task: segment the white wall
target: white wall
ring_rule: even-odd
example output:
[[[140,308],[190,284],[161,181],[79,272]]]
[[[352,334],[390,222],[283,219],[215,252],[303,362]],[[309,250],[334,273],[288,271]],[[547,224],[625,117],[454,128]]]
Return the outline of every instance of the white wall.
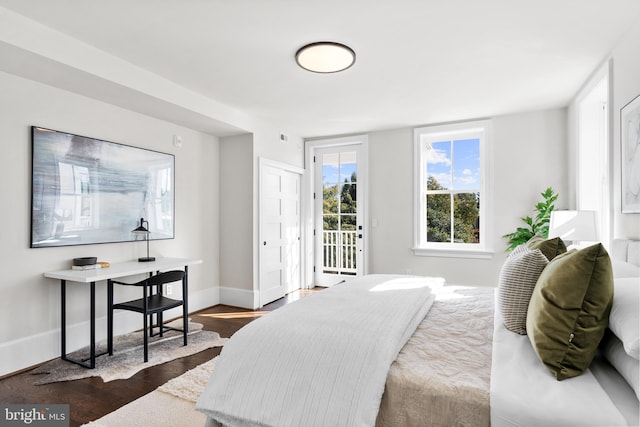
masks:
[[[3,278],[0,282],[0,314],[0,375],[8,373],[59,356],[60,316],[59,282],[43,278],[42,272],[68,268],[73,257],[96,256],[102,260],[113,262],[135,259],[145,251],[144,244],[128,243],[30,249],[30,125],[36,125],[174,154],[176,161],[176,215],[175,239],[151,242],[151,255],[200,258],[205,262],[190,269],[190,309],[195,310],[218,303],[219,258],[218,213],[219,202],[218,187],[219,142],[218,138],[22,78],[0,72],[0,127],[2,131],[0,166],[2,177],[0,181],[0,222],[3,226],[0,250]],[[87,286],[69,284],[68,289],[68,325],[73,333],[69,336],[68,349],[88,344],[88,324],[89,314]],[[106,284],[97,284],[98,339],[105,337],[104,321],[106,301]],[[140,317],[135,315],[133,324],[117,323],[117,328],[130,330],[141,326]],[[171,145],[174,133],[183,137],[183,147],[179,150]]]
[[[635,26],[631,28],[617,46],[612,53],[613,63],[613,178],[613,207],[614,237],[640,239],[640,214],[621,214],[621,173],[620,132],[620,109],[640,94],[640,20]]]
[[[253,301],[253,230],[251,226],[253,219],[253,183],[254,171],[252,167],[253,161],[253,133],[231,137],[220,138],[220,196],[223,201],[220,205],[220,268],[221,302],[230,305],[236,305],[246,299]]]
[[[506,240],[500,237],[521,225],[519,218],[533,213],[533,207],[541,198],[540,193],[551,185],[561,196],[559,204],[566,203],[567,177],[565,169],[566,159],[566,109],[552,110],[504,116],[493,118],[490,163],[491,192],[493,199],[493,213],[488,220],[492,231],[489,238],[495,254],[491,260],[430,257],[417,257],[412,253],[413,233],[413,127],[369,134],[369,168],[370,172],[369,201],[369,219],[378,221],[378,227],[370,229],[369,251],[371,273],[407,273],[445,277],[449,283],[495,286],[499,272],[505,258]]]
[[[303,143],[300,137],[289,134],[284,142],[281,138],[281,131],[273,126],[255,121],[254,133],[220,138],[220,197],[223,202],[220,207],[221,228],[220,233],[221,261],[221,278],[220,301],[224,304],[248,308],[257,308],[259,304],[258,292],[259,286],[259,161],[261,157],[298,167],[303,167]]]

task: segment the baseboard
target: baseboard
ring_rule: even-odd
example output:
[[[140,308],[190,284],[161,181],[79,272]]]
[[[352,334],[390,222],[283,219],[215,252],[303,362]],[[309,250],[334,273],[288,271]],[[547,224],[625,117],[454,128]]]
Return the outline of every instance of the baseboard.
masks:
[[[199,291],[194,294],[191,294],[189,300],[189,311],[190,313],[204,309],[215,305],[220,304],[220,287],[212,287],[207,289]]]
[[[259,308],[259,293],[256,291],[225,287],[220,287],[220,304],[223,304],[238,307],[251,309],[255,309]]]
[[[0,377],[23,370],[28,367],[35,366],[52,359],[60,357],[61,349],[60,341],[61,333],[60,328],[0,344]],[[67,336],[66,351],[71,352],[88,345],[90,338],[90,323],[88,319],[87,321],[67,326]],[[215,287],[189,294],[189,312],[192,313],[220,303],[220,297],[219,288]],[[118,335],[141,329],[141,318],[139,314],[130,312],[120,311],[114,314],[114,335]],[[107,320],[105,316],[96,319],[96,342],[106,339]],[[181,316],[180,307],[166,312],[163,318],[168,319]]]

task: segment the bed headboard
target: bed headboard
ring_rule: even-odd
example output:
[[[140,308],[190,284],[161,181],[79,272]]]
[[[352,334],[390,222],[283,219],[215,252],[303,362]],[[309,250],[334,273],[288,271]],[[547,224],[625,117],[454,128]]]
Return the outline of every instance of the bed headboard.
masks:
[[[612,252],[612,258],[629,263],[640,267],[640,240],[618,239],[614,239],[613,243]]]

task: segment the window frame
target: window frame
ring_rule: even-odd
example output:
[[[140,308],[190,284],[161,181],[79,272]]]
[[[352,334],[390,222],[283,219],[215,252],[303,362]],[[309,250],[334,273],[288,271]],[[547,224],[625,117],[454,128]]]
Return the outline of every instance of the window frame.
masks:
[[[491,248],[492,241],[489,217],[492,205],[489,190],[489,149],[491,137],[491,120],[478,120],[444,125],[427,126],[414,129],[414,242],[412,250],[416,256],[458,257],[467,258],[491,258],[494,252]],[[479,243],[430,242],[426,242],[426,153],[425,149],[427,142],[434,142],[434,139],[443,140],[458,140],[469,136],[478,137],[480,141],[480,187],[480,228],[481,238]],[[451,194],[458,192],[454,189],[446,193]]]

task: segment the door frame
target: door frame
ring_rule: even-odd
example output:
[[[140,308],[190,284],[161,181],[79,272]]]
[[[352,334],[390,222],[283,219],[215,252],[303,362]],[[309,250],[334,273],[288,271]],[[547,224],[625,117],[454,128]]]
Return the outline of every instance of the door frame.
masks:
[[[262,229],[263,209],[262,205],[263,199],[263,187],[262,176],[264,167],[270,167],[297,174],[300,176],[300,210],[299,214],[300,234],[300,257],[299,261],[300,289],[305,288],[304,272],[306,272],[304,251],[305,245],[305,235],[304,231],[305,216],[303,204],[304,203],[303,188],[305,176],[306,175],[304,169],[284,163],[261,157],[259,159],[259,180],[258,222],[258,243],[263,241]],[[264,262],[261,247],[258,250],[258,307],[264,306],[262,291],[262,282]]]
[[[363,262],[363,274],[368,274],[369,270],[369,208],[369,175],[368,135],[361,134],[350,136],[309,140],[305,140],[305,168],[306,172],[303,177],[303,231],[304,239],[303,248],[305,271],[303,284],[307,289],[314,286],[314,262],[315,258],[314,239],[315,214],[314,209],[314,200],[313,196],[315,183],[315,167],[314,158],[317,149],[353,145],[361,145],[362,153],[362,165],[359,164],[358,181],[364,185],[362,206],[363,234],[362,246],[364,251]]]

